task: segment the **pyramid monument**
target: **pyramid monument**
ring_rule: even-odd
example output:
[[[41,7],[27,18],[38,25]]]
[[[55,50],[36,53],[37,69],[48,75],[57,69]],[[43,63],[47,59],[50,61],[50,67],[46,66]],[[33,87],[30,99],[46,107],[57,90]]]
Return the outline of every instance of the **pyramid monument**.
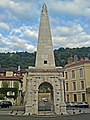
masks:
[[[37,53],[36,58],[36,62],[35,66],[38,68],[55,68],[55,63],[53,51],[52,40],[50,27],[48,15],[47,8],[48,7],[44,4],[42,8],[41,16],[40,21],[39,33],[38,38]]]
[[[33,115],[37,115],[44,114],[44,115],[49,114],[57,114],[66,113],[66,106],[64,100],[64,85],[63,68],[61,67],[56,67],[55,64],[53,48],[52,42],[52,38],[51,33],[49,20],[47,8],[46,4],[44,3],[42,7],[39,30],[37,47],[36,60],[35,67],[29,67],[27,73],[26,89],[25,102],[25,114]]]

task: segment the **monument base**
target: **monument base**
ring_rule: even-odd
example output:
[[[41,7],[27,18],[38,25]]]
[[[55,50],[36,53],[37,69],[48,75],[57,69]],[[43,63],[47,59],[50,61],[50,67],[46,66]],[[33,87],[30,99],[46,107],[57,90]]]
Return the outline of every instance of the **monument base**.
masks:
[[[62,115],[63,114],[67,114],[66,109],[66,104],[65,103],[61,103],[60,106],[60,114]]]
[[[32,115],[32,106],[27,106],[26,104],[25,109],[25,115]]]

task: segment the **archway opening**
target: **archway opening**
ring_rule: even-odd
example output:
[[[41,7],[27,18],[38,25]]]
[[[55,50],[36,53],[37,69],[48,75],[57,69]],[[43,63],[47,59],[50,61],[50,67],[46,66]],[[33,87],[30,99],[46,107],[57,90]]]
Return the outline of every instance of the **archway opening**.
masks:
[[[38,111],[53,111],[54,109],[54,98],[53,91],[53,87],[50,83],[46,82],[42,83],[39,85],[38,91],[39,89],[38,96]]]

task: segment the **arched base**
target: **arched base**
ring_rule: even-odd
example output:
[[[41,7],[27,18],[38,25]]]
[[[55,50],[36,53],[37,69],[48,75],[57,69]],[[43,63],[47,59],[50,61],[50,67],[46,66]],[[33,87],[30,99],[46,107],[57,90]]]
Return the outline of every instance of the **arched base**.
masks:
[[[40,71],[36,69],[35,73],[34,71],[32,72],[31,70],[30,75],[28,72],[27,85],[26,95],[25,98],[26,98],[25,101],[26,105],[25,106],[25,113],[28,114],[34,115],[45,114],[59,114],[64,113],[62,114],[66,113],[66,107],[64,102],[64,98],[63,83],[62,85],[63,81],[63,77],[61,76],[60,78],[60,73],[55,70],[56,69],[52,70],[51,69],[46,71],[47,70],[43,71],[45,70],[40,70]]]

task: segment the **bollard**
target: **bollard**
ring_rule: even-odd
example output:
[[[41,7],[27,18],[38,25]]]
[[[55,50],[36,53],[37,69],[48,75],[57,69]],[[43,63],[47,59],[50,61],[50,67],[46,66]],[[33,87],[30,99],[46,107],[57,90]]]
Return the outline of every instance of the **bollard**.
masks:
[[[17,112],[14,114],[17,115]]]
[[[79,113],[81,113],[81,109],[80,108]]]
[[[24,115],[26,113],[24,112],[21,114]]]
[[[63,113],[60,114],[63,115]]]
[[[30,114],[31,113],[27,114],[30,115]]]
[[[72,113],[75,114],[75,112]]]
[[[75,114],[74,108],[73,110],[73,114]]]
[[[14,113],[13,112],[12,110],[10,114]]]

